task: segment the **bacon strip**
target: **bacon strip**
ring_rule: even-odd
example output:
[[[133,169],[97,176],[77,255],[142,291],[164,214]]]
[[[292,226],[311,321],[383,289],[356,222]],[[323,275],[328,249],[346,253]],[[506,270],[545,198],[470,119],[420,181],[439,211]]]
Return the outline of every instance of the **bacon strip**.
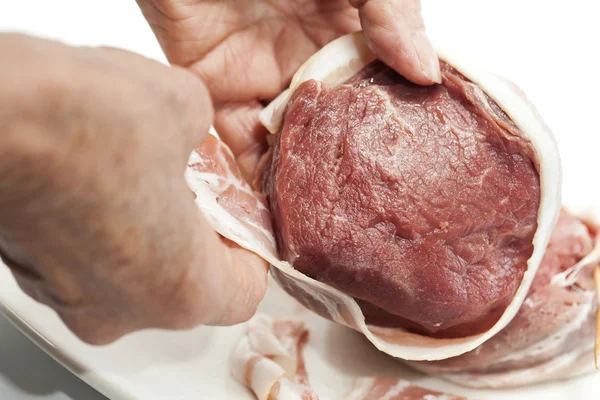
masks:
[[[258,400],[318,400],[318,397],[310,386],[303,358],[303,348],[308,338],[308,331],[300,319],[273,319],[265,314],[258,314],[246,325],[246,331],[231,354],[230,365],[234,378],[252,391]],[[391,377],[359,377],[354,380],[351,390],[344,396],[343,400],[462,400],[466,398],[447,394],[416,386],[403,379]]]
[[[262,314],[252,319],[247,325],[247,331],[237,344],[230,358],[230,366],[234,378],[251,390],[258,400],[319,400],[309,385],[308,378],[304,365],[302,352],[308,338],[308,333],[302,321],[290,319],[273,321],[269,316]]]
[[[202,214],[217,232],[240,245],[258,253],[263,258],[276,255],[276,246],[271,224],[271,218],[264,196],[252,190],[250,186],[244,179],[235,161],[233,153],[222,141],[210,134],[197,149],[190,155],[185,176],[188,185],[196,197],[195,201]]]
[[[428,389],[412,385],[409,381],[391,377],[365,377],[355,379],[351,391],[345,396],[345,400],[465,400],[466,398],[458,396],[446,394]]]

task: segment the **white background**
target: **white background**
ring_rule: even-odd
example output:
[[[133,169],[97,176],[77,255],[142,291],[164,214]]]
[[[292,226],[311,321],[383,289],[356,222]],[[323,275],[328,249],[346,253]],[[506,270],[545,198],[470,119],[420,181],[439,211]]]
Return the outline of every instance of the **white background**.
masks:
[[[600,11],[596,1],[590,0],[553,1],[549,0],[438,0],[424,2],[426,24],[431,35],[456,44],[473,54],[491,69],[511,79],[521,86],[536,105],[556,135],[561,151],[564,173],[563,198],[567,204],[580,203],[600,204],[600,188],[598,174],[600,135],[600,71],[598,52],[600,48]],[[162,53],[133,0],[0,0],[0,31],[19,31],[65,41],[74,45],[109,45],[124,48],[164,62]],[[39,350],[0,317],[0,399],[61,399],[94,400],[103,399]],[[40,73],[43,73],[43,60],[39,60]]]

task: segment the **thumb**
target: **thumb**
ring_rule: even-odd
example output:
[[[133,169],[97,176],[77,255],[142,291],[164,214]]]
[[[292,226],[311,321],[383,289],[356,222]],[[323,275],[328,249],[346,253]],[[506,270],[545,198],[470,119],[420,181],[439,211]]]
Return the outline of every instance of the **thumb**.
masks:
[[[247,321],[252,317],[266,292],[268,265],[262,258],[222,238],[201,215],[195,204],[190,201],[195,210],[185,210],[189,218],[188,224],[194,227],[193,231],[186,230],[187,234],[192,236],[190,242],[192,256],[187,261],[185,271],[177,278],[177,282],[171,283],[172,293],[163,308],[168,310],[167,318],[162,319],[162,327],[172,329],[188,329],[200,325],[231,325]]]
[[[221,237],[206,220],[193,200],[193,195],[181,175],[181,186],[177,192],[170,195],[177,201],[177,214],[181,216],[179,230],[173,233],[179,242],[189,243],[182,272],[178,274],[175,282],[171,282],[172,295],[169,301],[169,317],[163,321],[167,328],[184,329],[193,327],[199,324],[208,325],[230,325],[246,321],[254,314],[266,291],[268,264],[258,256]],[[199,147],[206,139],[213,117],[213,106],[209,92],[203,82],[189,71],[176,67],[171,68],[178,77],[172,77],[171,82],[183,100],[179,107],[179,142],[182,146],[185,165],[192,150]]]
[[[438,58],[426,34],[422,17],[420,0],[350,0],[351,4],[358,9],[362,26],[368,45],[378,58],[409,80],[415,83],[425,85],[442,82]]]
[[[266,292],[268,269],[268,265],[262,258],[215,233],[208,224],[202,219],[199,227],[201,251],[196,252],[199,258],[194,264],[198,274],[195,280],[199,285],[197,293],[202,293],[201,298],[203,319],[202,323],[206,325],[231,325],[247,321],[254,315],[258,306]]]

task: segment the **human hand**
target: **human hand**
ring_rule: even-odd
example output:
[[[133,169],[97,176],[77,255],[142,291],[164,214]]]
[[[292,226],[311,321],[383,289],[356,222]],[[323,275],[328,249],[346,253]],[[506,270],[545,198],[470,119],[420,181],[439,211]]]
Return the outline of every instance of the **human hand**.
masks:
[[[299,66],[322,46],[339,36],[359,30],[361,24],[370,47],[377,56],[408,79],[420,84],[430,84],[441,80],[438,60],[425,34],[419,0],[253,0],[137,0],[143,12],[171,63],[189,68],[207,84],[215,105],[215,128],[234,153],[242,170],[248,178],[252,177],[257,162],[265,150],[265,131],[259,123],[258,116],[264,104],[275,97],[284,89]]]
[[[197,77],[181,68],[170,68],[137,55],[114,49],[71,48],[57,43],[15,35],[0,35],[0,50],[4,57],[0,70],[0,250],[21,288],[33,298],[53,308],[72,331],[85,341],[98,344],[110,342],[128,332],[144,328],[187,328],[200,324],[232,324],[249,318],[264,295],[267,270],[265,263],[255,255],[224,242],[201,217],[183,177],[189,154],[207,133],[212,119],[212,105],[205,87]]]

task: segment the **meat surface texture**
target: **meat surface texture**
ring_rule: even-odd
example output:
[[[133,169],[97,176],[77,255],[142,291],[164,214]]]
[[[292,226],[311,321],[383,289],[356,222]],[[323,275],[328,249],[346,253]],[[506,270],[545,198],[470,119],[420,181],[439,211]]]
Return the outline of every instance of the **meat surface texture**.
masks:
[[[410,83],[380,63],[375,61],[346,83],[333,89],[315,80],[305,82],[293,93],[265,175],[265,191],[269,199],[280,256],[300,272],[354,297],[363,311],[368,323],[380,326],[403,327],[422,334],[443,337],[469,336],[489,329],[505,310],[520,284],[532,250],[540,198],[540,181],[532,145],[497,105],[485,93],[447,64],[442,63],[443,83],[432,87],[420,87]]]
[[[473,351],[460,356],[440,361],[411,363],[415,367],[425,372],[444,377],[466,386],[500,388],[534,383],[564,378],[592,370],[597,303],[592,271],[600,264],[599,239],[597,229],[570,215],[563,212],[552,235],[542,263],[526,299],[515,318],[505,329]]]

